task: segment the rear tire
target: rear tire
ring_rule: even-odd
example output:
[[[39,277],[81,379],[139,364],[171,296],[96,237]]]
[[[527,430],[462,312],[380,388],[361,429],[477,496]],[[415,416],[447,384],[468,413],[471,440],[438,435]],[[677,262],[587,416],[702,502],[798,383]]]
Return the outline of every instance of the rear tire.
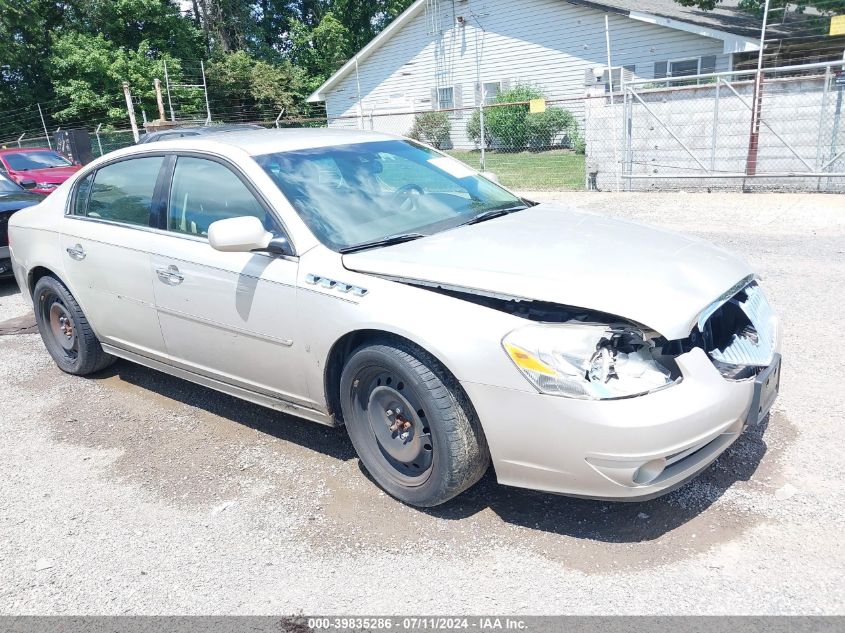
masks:
[[[33,294],[33,301],[37,325],[46,348],[60,369],[69,374],[82,376],[97,372],[112,364],[116,359],[103,350],[82,310],[70,292],[62,283],[52,276],[44,276],[37,282]]]
[[[405,341],[391,339],[364,346],[355,351],[346,363],[341,376],[341,408],[351,440],[366,470],[384,490],[404,503],[421,507],[432,507],[446,502],[472,486],[484,475],[490,463],[488,446],[474,409],[458,383],[433,356]]]

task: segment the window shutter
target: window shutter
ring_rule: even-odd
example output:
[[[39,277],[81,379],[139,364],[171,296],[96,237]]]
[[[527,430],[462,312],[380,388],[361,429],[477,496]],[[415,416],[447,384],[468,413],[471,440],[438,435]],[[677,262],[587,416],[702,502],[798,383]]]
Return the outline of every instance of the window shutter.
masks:
[[[434,111],[439,109],[439,94],[437,88],[431,88],[431,107]]]
[[[668,61],[662,61],[660,62],[654,62],[654,68],[653,79],[659,79],[667,77],[667,71]]]
[[[511,87],[511,80],[509,79],[503,79],[501,82],[501,88],[502,92],[510,91]]]
[[[716,73],[716,55],[711,55],[709,56],[702,56],[700,60],[700,74]]]
[[[585,86],[592,86],[596,84],[594,72],[592,68],[588,68],[583,72],[585,72],[584,83]]]
[[[632,64],[623,66],[623,80],[626,82],[632,81],[635,77],[636,65]]]
[[[475,84],[475,105],[481,105],[483,99],[482,84],[477,82]]]
[[[455,84],[453,91],[453,108],[458,109],[463,107],[462,90],[462,84]]]

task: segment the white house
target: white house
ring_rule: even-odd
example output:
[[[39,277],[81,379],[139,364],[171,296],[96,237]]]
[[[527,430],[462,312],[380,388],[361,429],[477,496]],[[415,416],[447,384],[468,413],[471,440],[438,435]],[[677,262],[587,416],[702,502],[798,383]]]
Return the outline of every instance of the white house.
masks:
[[[607,65],[609,44],[614,84],[622,78],[656,78],[731,70],[734,54],[758,50],[758,26],[731,8],[705,12],[681,6],[670,0],[418,0],[312,94],[308,102],[325,102],[330,126],[375,128],[400,134],[408,133],[414,112],[436,109],[451,110],[476,107],[482,100],[490,103],[498,92],[518,83],[529,83],[541,89],[550,101],[584,96],[586,86],[608,81]],[[458,146],[468,144],[461,126],[453,124],[453,142]],[[584,105],[575,99],[569,108],[579,117]],[[453,113],[453,119],[467,121],[467,111]]]

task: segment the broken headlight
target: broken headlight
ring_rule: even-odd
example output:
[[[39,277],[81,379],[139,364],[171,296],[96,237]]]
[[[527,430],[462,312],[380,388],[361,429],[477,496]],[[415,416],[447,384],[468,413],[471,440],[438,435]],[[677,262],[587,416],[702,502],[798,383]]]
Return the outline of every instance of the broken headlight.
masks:
[[[512,331],[503,340],[504,349],[525,377],[542,393],[581,399],[610,399],[636,396],[669,386],[680,378],[674,377],[671,370],[657,362],[652,354],[654,346],[641,331],[631,326],[566,323],[529,326]]]

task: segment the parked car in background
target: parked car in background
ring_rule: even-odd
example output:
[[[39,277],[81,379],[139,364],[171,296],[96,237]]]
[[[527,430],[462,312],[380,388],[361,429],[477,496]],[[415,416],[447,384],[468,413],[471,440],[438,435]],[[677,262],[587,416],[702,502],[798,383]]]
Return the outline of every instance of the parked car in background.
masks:
[[[0,174],[0,279],[13,276],[9,251],[8,230],[8,224],[12,214],[24,208],[36,205],[45,199],[44,195],[28,191]]]
[[[234,124],[228,125],[190,126],[173,128],[147,133],[139,139],[138,143],[148,143],[166,140],[174,140],[180,138],[211,135],[232,132],[248,130],[252,129],[257,130],[265,129],[258,125],[254,124]]]
[[[500,483],[578,496],[632,500],[663,494],[704,470],[748,428],[763,422],[778,392],[780,365],[778,323],[752,270],[739,258],[702,240],[633,223],[583,213],[570,207],[526,201],[453,158],[409,140],[371,132],[326,129],[242,132],[131,147],[96,160],[35,211],[24,210],[11,218],[12,260],[19,285],[32,300],[43,341],[60,369],[75,375],[92,374],[121,357],[272,408],[328,425],[345,425],[361,461],[377,483],[396,498],[419,507],[441,504],[478,482],[492,461]]]
[[[81,165],[76,165],[60,153],[54,150],[43,148],[14,148],[12,149],[0,149],[0,173],[7,175],[9,179],[25,187],[34,193],[49,194],[75,173],[81,169]]]

